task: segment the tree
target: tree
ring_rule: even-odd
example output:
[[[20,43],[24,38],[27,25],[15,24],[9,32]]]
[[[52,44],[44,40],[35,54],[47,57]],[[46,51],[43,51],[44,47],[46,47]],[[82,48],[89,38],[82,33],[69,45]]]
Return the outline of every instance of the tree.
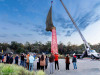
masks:
[[[6,50],[10,45],[6,43],[0,43],[0,51],[3,51],[1,50],[5,51],[6,51]]]
[[[18,48],[18,43],[16,41],[12,41],[10,47],[12,49],[16,51]]]
[[[59,46],[58,44],[58,49],[59,53],[63,54],[64,52],[64,50],[63,45],[64,47],[63,43],[60,42]]]
[[[48,41],[45,45],[45,51],[50,53],[51,51],[51,41]]]
[[[25,45],[25,50],[27,50],[31,52],[31,44],[28,42],[26,42]]]

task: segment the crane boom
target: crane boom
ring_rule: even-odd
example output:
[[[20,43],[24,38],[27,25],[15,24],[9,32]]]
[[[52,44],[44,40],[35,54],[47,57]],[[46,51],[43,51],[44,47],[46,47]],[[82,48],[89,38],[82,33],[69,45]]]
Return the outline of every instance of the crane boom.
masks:
[[[79,33],[84,43],[84,44],[86,50],[90,50],[91,48],[89,44],[87,42],[79,29],[74,20],[67,9],[62,1],[63,0],[60,0],[63,6],[71,20],[73,24]]]

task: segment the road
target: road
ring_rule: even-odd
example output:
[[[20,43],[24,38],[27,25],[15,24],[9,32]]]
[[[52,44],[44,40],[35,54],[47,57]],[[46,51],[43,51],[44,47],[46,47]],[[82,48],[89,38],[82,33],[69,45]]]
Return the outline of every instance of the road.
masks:
[[[73,66],[72,61],[70,65],[70,70],[67,70],[66,72],[65,67],[65,60],[63,59],[59,59],[60,71],[55,70],[57,71],[53,72],[55,73],[51,75],[99,75],[100,75],[100,61],[99,60],[95,60],[87,59],[86,58],[82,60],[78,59],[77,61],[77,65],[78,69],[77,70],[73,70]],[[46,70],[45,71],[47,75],[50,75],[49,68],[50,70],[49,63],[48,65],[48,69]],[[38,61],[35,61],[34,64],[34,69],[36,72],[36,62]],[[70,59],[70,61],[71,61],[71,60]]]
[[[86,58],[82,59],[81,61],[81,59],[77,59],[77,67],[78,69],[77,70],[73,70],[73,65],[71,61],[73,60],[71,58],[70,63],[70,70],[65,70],[65,60],[63,59],[59,59],[59,65],[60,71],[55,70],[54,74],[51,75],[100,75],[100,60],[93,60]],[[48,64],[48,68],[49,69],[45,70],[46,75],[50,75],[50,70],[49,72],[50,68],[50,64]],[[37,71],[37,60],[35,60],[34,65],[34,70]]]

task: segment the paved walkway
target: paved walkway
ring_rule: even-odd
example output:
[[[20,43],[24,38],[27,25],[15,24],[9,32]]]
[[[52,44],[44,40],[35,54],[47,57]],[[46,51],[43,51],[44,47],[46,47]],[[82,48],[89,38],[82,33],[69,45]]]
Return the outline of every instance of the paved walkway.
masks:
[[[73,66],[72,61],[70,65],[70,70],[67,70],[66,72],[65,67],[65,60],[63,59],[59,59],[60,71],[55,70],[57,71],[53,72],[55,73],[51,75],[100,75],[100,61],[96,60],[87,59],[79,60],[81,59],[76,60],[79,61],[77,63],[78,69],[77,70],[73,70]],[[49,69],[49,65],[47,70],[45,70],[45,71],[47,75],[50,75]],[[36,70],[36,62],[38,61],[35,61],[34,64],[34,70]],[[71,60],[70,59],[70,61],[71,61]]]

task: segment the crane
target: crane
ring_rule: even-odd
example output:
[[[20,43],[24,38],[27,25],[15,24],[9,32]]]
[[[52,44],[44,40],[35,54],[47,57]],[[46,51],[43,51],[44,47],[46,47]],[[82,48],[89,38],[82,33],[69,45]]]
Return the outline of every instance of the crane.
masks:
[[[91,47],[90,46],[84,37],[76,24],[74,20],[65,6],[62,0],[59,1],[62,3],[62,4],[66,12],[70,18],[73,24],[79,33],[79,34],[81,37],[83,41],[85,47],[85,51],[81,56],[82,59],[86,54],[89,56],[93,57],[94,58],[95,57],[100,58],[100,54],[98,54],[95,50],[91,50]]]

